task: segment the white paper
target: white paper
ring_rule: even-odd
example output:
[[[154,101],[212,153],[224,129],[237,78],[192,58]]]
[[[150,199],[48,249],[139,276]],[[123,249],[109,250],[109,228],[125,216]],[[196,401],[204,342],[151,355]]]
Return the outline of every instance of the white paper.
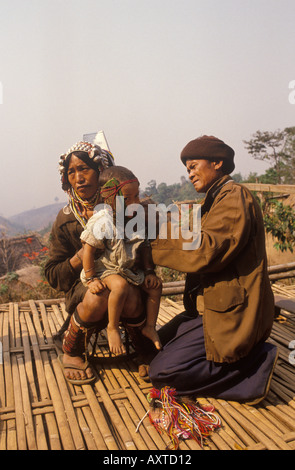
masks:
[[[101,130],[96,133],[84,134],[83,136],[83,140],[97,145],[101,147],[102,149],[110,151],[105,135],[103,130]]]

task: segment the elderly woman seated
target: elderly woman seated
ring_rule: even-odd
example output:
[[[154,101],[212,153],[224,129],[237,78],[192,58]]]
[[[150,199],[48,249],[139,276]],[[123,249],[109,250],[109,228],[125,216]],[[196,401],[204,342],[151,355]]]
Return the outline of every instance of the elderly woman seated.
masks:
[[[57,290],[65,292],[66,302],[66,309],[71,317],[63,339],[63,354],[61,362],[67,380],[75,384],[82,384],[94,382],[95,377],[89,363],[85,359],[84,355],[91,336],[95,330],[99,330],[107,326],[108,290],[104,290],[98,294],[92,294],[88,288],[81,282],[80,275],[83,265],[83,249],[80,236],[99,201],[100,195],[98,180],[100,173],[115,163],[111,153],[95,145],[85,142],[78,142],[66,153],[60,157],[60,168],[62,187],[67,193],[70,203],[60,211],[53,226],[51,235],[50,256],[45,268],[45,275],[50,285]],[[136,286],[129,284],[125,304],[122,314],[125,324],[135,348],[141,359],[146,351],[153,348],[152,343],[141,335],[139,328],[144,324],[145,316],[141,294],[141,290]],[[144,363],[139,366],[139,372],[142,377],[147,376],[147,369]]]

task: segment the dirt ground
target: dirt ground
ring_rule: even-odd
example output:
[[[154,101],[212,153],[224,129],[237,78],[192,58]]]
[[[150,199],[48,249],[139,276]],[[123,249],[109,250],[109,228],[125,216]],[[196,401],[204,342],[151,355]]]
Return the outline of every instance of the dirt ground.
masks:
[[[40,272],[40,267],[38,266],[28,266],[16,271],[19,277],[18,279],[22,282],[31,286],[36,287],[40,281],[41,277]]]

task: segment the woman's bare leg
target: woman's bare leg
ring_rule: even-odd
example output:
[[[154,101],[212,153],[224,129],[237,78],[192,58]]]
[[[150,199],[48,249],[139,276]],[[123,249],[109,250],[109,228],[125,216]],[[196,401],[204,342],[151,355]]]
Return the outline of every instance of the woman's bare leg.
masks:
[[[93,323],[102,321],[106,316],[108,309],[108,304],[109,290],[107,289],[97,295],[91,294],[89,290],[86,293],[82,302],[78,305],[77,310],[79,316],[83,322],[88,322]],[[142,315],[143,311],[143,305],[141,295],[141,288],[128,284],[128,295],[122,313],[125,321],[129,319],[133,320]],[[65,371],[65,376],[70,379],[79,380],[92,377],[93,375],[92,369],[89,367],[85,371],[68,368]],[[66,368],[66,363],[67,364],[73,364],[78,367],[84,366],[84,360],[82,356],[75,356],[64,353],[63,358],[63,363]],[[131,328],[133,331],[139,328]]]
[[[85,294],[83,301],[77,306],[77,311],[81,320],[87,323],[97,323],[103,319],[107,312],[109,291],[105,290],[98,295],[91,294],[89,290]],[[91,378],[93,374],[91,367],[88,368],[84,371],[75,369],[67,368],[67,364],[72,364],[78,367],[83,366],[85,361],[82,355],[77,355],[67,354],[64,350],[63,360],[63,364],[65,368],[65,374],[66,378],[74,380],[83,380],[87,378]]]

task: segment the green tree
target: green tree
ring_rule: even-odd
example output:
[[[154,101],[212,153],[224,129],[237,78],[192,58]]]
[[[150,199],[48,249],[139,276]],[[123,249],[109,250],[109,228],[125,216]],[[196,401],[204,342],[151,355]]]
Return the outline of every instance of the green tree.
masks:
[[[295,213],[293,209],[288,205],[286,205],[279,201],[270,200],[266,203],[266,207],[264,209],[264,222],[266,231],[271,234],[277,240],[274,245],[274,247],[281,251],[285,251],[290,250],[293,254],[293,249],[295,245]]]
[[[155,196],[153,195],[157,193],[157,189],[156,186],[157,184],[155,180],[152,180],[148,182],[148,186],[145,188],[144,192],[146,196],[151,196],[149,197]]]
[[[147,196],[151,196],[153,200],[157,203],[162,203],[168,206],[169,205],[174,202],[180,202],[188,200],[198,200],[201,196],[196,192],[192,183],[183,176],[180,179],[181,183],[175,183],[171,185],[167,185],[165,182],[161,182],[158,186],[154,180],[149,182],[147,188],[145,188],[144,192]]]
[[[243,175],[242,177],[241,173],[236,173],[232,175],[232,178],[235,182],[240,183],[243,181]]]
[[[278,177],[278,175],[275,169],[274,168],[270,168],[266,170],[264,174],[259,177],[259,179],[260,183],[265,184],[279,184]]]
[[[290,175],[290,169],[294,171],[295,143],[295,127],[291,127],[283,130],[277,130],[273,132],[265,131],[257,131],[249,141],[244,141],[245,146],[249,153],[251,155],[256,159],[262,160],[270,162],[271,166],[276,172],[276,183],[281,184],[286,182],[287,175]]]

